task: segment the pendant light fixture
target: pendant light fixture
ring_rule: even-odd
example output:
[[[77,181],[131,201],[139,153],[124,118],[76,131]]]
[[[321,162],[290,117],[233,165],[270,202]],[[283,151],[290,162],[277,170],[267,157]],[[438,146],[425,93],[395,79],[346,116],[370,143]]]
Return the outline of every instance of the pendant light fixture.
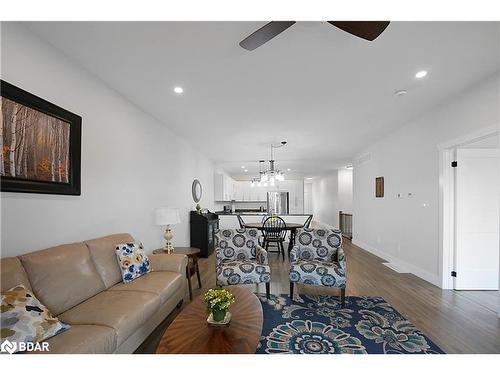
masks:
[[[251,183],[251,187],[258,186],[263,186],[267,188],[268,184],[273,187],[277,181],[284,181],[285,179],[284,172],[280,170],[276,169],[273,150],[275,148],[280,148],[286,145],[287,143],[286,141],[282,141],[279,145],[275,145],[271,144],[271,157],[269,161],[269,169],[265,170],[264,163],[265,163],[264,159],[259,161],[259,179],[253,179]]]

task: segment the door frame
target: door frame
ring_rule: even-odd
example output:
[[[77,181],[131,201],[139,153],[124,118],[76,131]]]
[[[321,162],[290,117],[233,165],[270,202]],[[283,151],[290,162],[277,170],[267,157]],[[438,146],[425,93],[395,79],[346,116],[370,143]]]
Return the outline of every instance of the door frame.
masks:
[[[455,177],[455,171],[451,166],[451,162],[455,160],[456,147],[465,146],[490,137],[499,135],[500,131],[498,125],[494,125],[438,145],[439,155],[439,269],[441,285],[442,289],[454,289],[454,277],[451,276],[454,266],[455,246]],[[499,307],[499,317],[500,315],[500,305]]]

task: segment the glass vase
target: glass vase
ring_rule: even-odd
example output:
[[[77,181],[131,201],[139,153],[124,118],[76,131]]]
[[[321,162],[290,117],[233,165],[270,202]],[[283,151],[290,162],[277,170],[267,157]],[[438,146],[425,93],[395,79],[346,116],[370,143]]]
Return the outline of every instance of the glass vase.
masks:
[[[212,312],[213,320],[218,322],[224,320],[227,312],[227,309],[223,310],[213,309]]]

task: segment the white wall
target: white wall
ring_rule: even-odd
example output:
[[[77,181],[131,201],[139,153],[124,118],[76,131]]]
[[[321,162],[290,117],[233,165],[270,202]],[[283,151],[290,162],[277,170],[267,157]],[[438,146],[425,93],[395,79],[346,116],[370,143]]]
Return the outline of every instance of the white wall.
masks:
[[[436,285],[440,285],[440,266],[438,217],[439,189],[439,155],[437,145],[444,142],[499,123],[499,101],[498,74],[484,81],[442,104],[432,111],[402,127],[361,152],[360,156],[354,164],[353,229],[353,242],[358,245],[402,267]],[[385,178],[385,198],[375,198],[375,179],[378,175]],[[397,198],[397,193],[401,193],[403,198]]]
[[[67,196],[9,193],[1,193],[2,239],[2,256],[10,256],[63,243],[82,240],[117,232],[129,232],[150,250],[162,244],[162,229],[153,224],[153,209],[160,206],[177,207],[181,209],[181,223],[173,227],[175,245],[187,245],[189,241],[188,213],[195,205],[191,197],[191,183],[194,178],[199,178],[203,187],[202,207],[213,207],[213,164],[186,141],[172,133],[167,127],[129,102],[20,25],[2,23],[1,45],[2,79],[82,116],[82,196]],[[170,105],[168,95],[164,105]]]
[[[339,211],[343,211],[350,214],[352,210],[352,170],[342,169],[334,170],[312,181],[312,196],[313,220],[318,223],[329,226],[339,227]]]

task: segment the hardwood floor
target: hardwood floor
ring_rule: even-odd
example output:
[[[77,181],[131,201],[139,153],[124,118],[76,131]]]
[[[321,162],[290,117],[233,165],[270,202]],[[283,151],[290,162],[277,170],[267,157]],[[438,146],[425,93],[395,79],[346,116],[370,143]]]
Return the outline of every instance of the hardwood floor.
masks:
[[[447,353],[500,353],[500,322],[496,308],[498,304],[498,292],[443,290],[411,274],[400,274],[382,265],[383,260],[352,244],[349,240],[345,240],[344,245],[347,262],[347,296],[354,295],[381,296],[414,324]],[[272,277],[271,294],[289,294],[288,265],[288,257],[283,262],[276,252],[269,255]],[[199,290],[195,276],[193,280],[193,296],[196,297],[215,285],[215,260],[213,255],[208,258],[199,260],[203,288]],[[136,353],[154,353],[164,331],[180,310],[176,309],[145,341]],[[297,285],[295,293],[324,294],[337,294],[337,291],[326,288]],[[245,286],[265,294],[265,285],[256,285]],[[185,303],[189,303],[189,297],[186,293]]]

